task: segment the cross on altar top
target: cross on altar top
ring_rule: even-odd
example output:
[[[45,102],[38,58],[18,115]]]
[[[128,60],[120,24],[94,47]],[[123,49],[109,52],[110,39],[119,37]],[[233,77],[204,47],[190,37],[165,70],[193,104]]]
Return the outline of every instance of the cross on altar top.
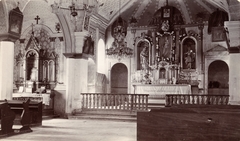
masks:
[[[33,18],[36,20],[36,24],[38,24],[38,20],[40,20],[40,18],[37,14],[36,18]]]

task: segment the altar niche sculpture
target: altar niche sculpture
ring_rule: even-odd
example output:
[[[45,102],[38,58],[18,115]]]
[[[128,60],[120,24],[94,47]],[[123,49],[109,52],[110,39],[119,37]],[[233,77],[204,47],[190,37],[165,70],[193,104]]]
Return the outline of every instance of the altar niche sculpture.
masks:
[[[183,48],[182,61],[183,69],[196,69],[196,57],[195,42],[194,40],[190,38],[186,38],[183,43]]]
[[[141,52],[140,55],[141,69],[145,71],[147,73],[149,66],[149,47],[147,46],[145,46]]]

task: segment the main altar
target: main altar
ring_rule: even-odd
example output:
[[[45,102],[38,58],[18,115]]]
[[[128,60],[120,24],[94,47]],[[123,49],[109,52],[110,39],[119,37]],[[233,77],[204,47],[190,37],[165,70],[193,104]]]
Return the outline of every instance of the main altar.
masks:
[[[138,94],[149,94],[150,98],[158,97],[159,98],[165,98],[165,94],[197,94],[202,86],[203,78],[203,71],[202,44],[201,42],[203,38],[202,35],[204,25],[200,23],[193,25],[185,25],[181,17],[181,13],[173,7],[169,6],[165,6],[155,13],[148,27],[145,27],[144,30],[139,27],[131,27],[131,30],[134,35],[134,55],[131,73],[131,92]],[[170,11],[170,12],[167,16],[163,14],[166,9]]]

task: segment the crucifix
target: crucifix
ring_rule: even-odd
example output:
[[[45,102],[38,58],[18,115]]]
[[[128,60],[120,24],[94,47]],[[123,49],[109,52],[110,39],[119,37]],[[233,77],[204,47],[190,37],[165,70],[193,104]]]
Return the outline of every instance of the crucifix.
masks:
[[[38,20],[40,20],[40,18],[37,14],[36,18],[33,18],[36,20],[36,24],[38,24]]]

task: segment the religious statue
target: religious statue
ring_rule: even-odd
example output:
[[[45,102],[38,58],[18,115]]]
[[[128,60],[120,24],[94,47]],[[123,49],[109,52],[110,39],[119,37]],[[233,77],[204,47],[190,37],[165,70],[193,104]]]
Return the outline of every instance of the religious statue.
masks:
[[[32,81],[36,81],[36,76],[37,70],[34,66],[31,71],[30,80]]]
[[[188,47],[188,50],[185,54],[185,59],[184,57],[185,61],[185,62],[187,69],[192,69],[193,68],[192,64],[195,60],[195,53],[193,52],[194,51],[190,49],[192,48]]]
[[[147,71],[149,66],[149,55],[148,48],[146,45],[141,52],[140,54],[140,58],[142,69],[143,70]]]

